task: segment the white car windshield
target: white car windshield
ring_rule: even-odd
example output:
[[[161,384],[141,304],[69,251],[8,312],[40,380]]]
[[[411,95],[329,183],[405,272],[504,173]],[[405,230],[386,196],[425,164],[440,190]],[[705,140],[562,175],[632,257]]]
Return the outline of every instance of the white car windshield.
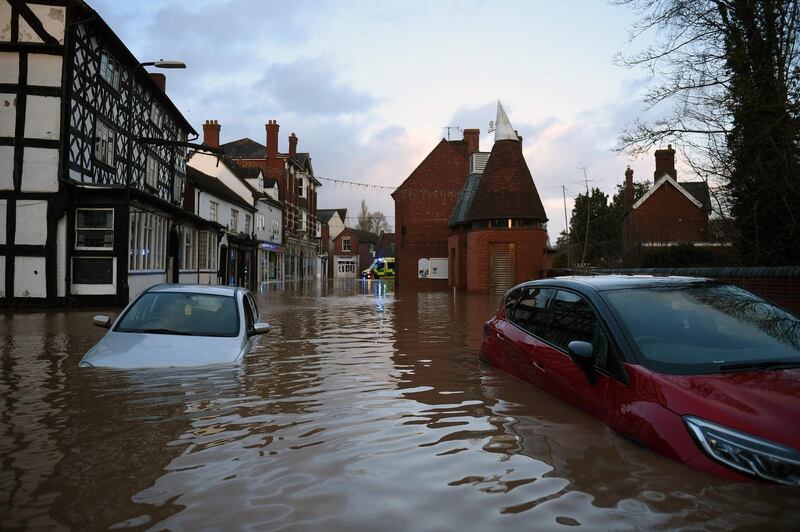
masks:
[[[193,336],[212,336],[235,337],[239,331],[239,322],[236,302],[233,297],[227,296],[181,292],[153,292],[142,295],[124,315],[115,329],[116,332],[188,335]]]

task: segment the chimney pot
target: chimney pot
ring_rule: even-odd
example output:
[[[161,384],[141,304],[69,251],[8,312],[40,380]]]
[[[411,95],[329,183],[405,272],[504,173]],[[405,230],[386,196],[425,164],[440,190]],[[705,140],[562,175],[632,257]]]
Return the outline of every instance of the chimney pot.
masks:
[[[654,154],[655,160],[654,182],[656,182],[665,174],[667,174],[677,181],[677,175],[675,165],[675,151],[670,143],[666,149],[662,149],[656,150]]]
[[[289,137],[289,154],[290,158],[296,158],[296,151],[298,139],[293,131]]]

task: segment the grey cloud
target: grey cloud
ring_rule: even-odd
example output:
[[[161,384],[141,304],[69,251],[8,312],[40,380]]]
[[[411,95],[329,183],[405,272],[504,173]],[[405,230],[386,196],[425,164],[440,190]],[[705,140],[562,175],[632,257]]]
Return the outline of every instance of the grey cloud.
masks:
[[[274,64],[267,67],[263,77],[254,87],[266,89],[271,97],[278,106],[287,111],[302,114],[332,116],[363,113],[369,110],[376,102],[375,98],[365,92],[352,88],[338,79],[337,72],[331,64],[320,58],[303,59],[290,63]]]

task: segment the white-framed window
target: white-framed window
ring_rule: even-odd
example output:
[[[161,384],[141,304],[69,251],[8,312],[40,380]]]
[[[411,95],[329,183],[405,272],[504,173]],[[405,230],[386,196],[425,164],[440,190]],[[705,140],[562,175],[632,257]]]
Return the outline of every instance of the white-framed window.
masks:
[[[244,219],[244,224],[243,231],[248,234],[252,231],[250,230],[252,217],[250,214],[245,214]]]
[[[73,256],[71,263],[71,293],[79,295],[89,295],[112,294],[116,292],[116,257],[95,257]]]
[[[278,241],[280,235],[280,231],[279,222],[277,219],[273,219],[272,222],[272,241]]]
[[[351,250],[351,239],[348,237],[343,237],[342,240],[342,251],[345,252],[350,252]]]
[[[302,198],[306,198],[305,185],[305,181],[303,177],[297,177],[298,189],[298,196]]]
[[[238,218],[239,212],[235,209],[231,209],[230,231],[235,232],[233,233],[238,232]]]
[[[145,185],[154,190],[158,190],[158,184],[160,164],[152,154],[148,154],[146,160]]]
[[[114,240],[114,209],[77,209],[75,223],[75,249],[89,249],[93,250],[113,248]]]
[[[151,105],[150,114],[150,120],[158,129],[162,129],[164,120],[164,113],[162,109],[159,104],[154,100]]]
[[[129,271],[139,271],[164,270],[166,262],[166,249],[168,229],[168,220],[160,215],[132,209],[130,214],[131,226],[129,238]]]
[[[185,227],[183,233],[183,251],[181,259],[181,269],[186,270],[194,270],[197,263],[196,256],[197,248],[193,245],[197,239],[197,230],[190,227]]]
[[[256,217],[256,231],[264,231],[265,229],[265,218],[263,214],[257,212]]]
[[[209,217],[211,221],[215,222],[219,221],[218,220],[219,205],[218,202],[213,201],[209,201]]]
[[[100,68],[99,72],[102,79],[106,81],[115,90],[119,90],[120,82],[121,68],[119,62],[113,58],[107,50],[102,50],[100,57]]]
[[[95,137],[95,144],[94,157],[97,161],[110,166],[114,166],[115,162],[116,132],[106,123],[99,119],[96,120]]]
[[[174,203],[181,203],[182,199],[183,187],[184,180],[183,176],[173,173],[173,194],[172,198]]]
[[[200,231],[198,235],[197,244],[197,266],[198,270],[204,270],[208,269],[209,259],[208,253],[209,233],[208,231]]]

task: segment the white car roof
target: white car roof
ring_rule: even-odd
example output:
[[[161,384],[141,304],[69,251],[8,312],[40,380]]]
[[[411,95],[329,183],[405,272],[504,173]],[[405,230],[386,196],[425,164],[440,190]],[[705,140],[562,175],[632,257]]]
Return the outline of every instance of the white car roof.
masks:
[[[220,285],[202,285],[180,284],[160,284],[150,288],[147,292],[167,292],[198,293],[234,297],[237,291],[242,288]]]

